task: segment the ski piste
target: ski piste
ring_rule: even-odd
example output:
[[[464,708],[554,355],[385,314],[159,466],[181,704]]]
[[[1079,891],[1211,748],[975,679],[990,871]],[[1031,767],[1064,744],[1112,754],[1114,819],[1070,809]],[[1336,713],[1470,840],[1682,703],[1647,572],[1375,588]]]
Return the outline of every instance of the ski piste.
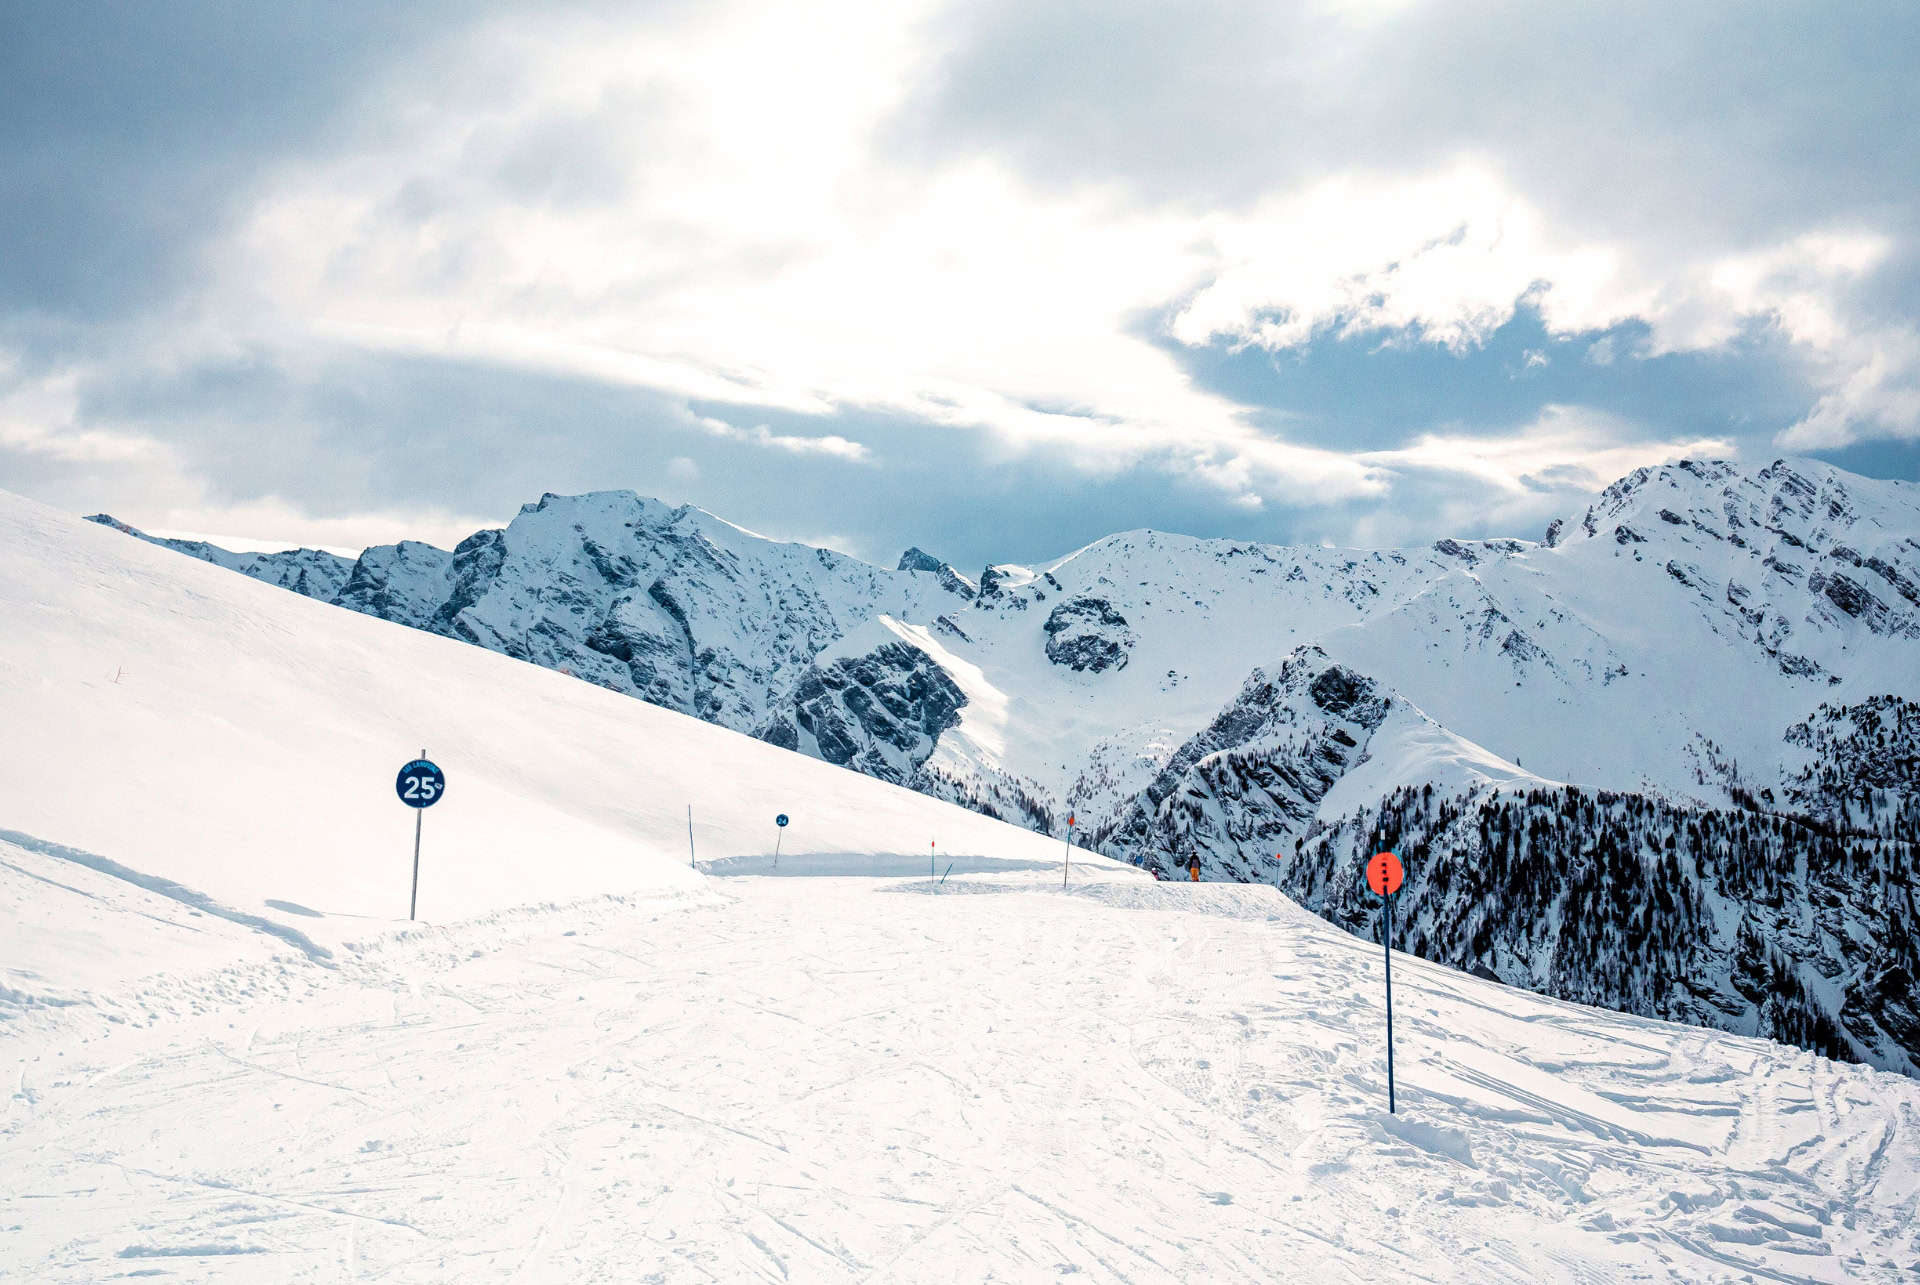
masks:
[[[1566,1004],[1395,955],[1397,1115],[1386,1113],[1382,947],[1311,916],[1267,885],[1172,882],[1083,850],[1064,891],[1062,841],[480,649],[331,607],[7,497],[0,498],[0,699],[11,735],[0,739],[0,879],[13,910],[2,982],[11,1101],[0,1145],[0,1266],[30,1279],[85,1280],[156,1265],[211,1279],[685,1276],[967,1280],[1061,1272],[1114,1281],[1364,1275],[1393,1260],[1430,1279],[1895,1279],[1914,1262],[1920,1084],[1776,1043]],[[426,745],[452,785],[434,809],[418,926],[405,923],[412,818],[394,797],[394,767]],[[766,818],[785,811],[805,830],[774,871]],[[929,834],[953,868],[938,894],[920,877]],[[698,864],[687,865],[687,810],[698,821]]]
[[[479,532],[452,554],[412,543],[371,549],[351,564],[317,551],[239,555],[187,543],[181,550],[354,609],[475,643],[1052,835],[1072,810],[1079,845],[1177,877],[1267,882],[1336,923],[1375,937],[1353,868],[1378,846],[1401,843],[1412,861],[1402,924],[1416,954],[1560,997],[1774,1038],[1888,1069],[1916,1070],[1920,1021],[1907,980],[1918,973],[1913,835],[1920,820],[1920,490],[1801,459],[1762,463],[1691,461],[1633,471],[1528,539],[1447,540],[1418,548],[1342,551],[1126,531],[1039,566],[992,565],[974,578],[915,548],[891,571],[824,550],[766,540],[703,512],[618,493],[542,497],[500,531]],[[1528,829],[1559,826],[1553,852],[1530,846]],[[1658,933],[1633,919],[1641,904],[1664,906]],[[1781,866],[1810,870],[1805,882],[1770,875]]]

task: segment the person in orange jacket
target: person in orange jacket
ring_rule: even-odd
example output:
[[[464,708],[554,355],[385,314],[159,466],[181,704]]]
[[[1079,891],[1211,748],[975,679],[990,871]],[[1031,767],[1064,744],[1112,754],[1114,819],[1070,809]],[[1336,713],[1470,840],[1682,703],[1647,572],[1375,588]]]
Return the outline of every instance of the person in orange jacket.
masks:
[[[1197,854],[1190,855],[1189,867],[1190,881],[1197,882],[1200,880],[1200,865]]]

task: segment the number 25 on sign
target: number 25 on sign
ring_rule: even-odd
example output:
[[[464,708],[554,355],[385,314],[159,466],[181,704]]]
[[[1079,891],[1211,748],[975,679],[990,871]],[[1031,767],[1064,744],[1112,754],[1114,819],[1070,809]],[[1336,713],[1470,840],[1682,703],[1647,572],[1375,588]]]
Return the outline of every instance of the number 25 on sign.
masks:
[[[396,778],[395,789],[400,801],[415,810],[416,822],[414,845],[412,890],[410,897],[409,921],[414,920],[417,909],[417,896],[420,858],[421,821],[424,810],[438,802],[445,792],[446,778],[441,768],[426,758],[424,748],[421,757],[404,765]]]

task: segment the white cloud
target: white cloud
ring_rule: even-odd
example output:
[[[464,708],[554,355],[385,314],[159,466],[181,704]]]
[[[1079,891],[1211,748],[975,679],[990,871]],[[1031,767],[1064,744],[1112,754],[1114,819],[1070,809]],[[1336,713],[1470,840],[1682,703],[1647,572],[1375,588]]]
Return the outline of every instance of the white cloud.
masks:
[[[1636,468],[1686,458],[1726,458],[1737,454],[1734,442],[1720,438],[1645,440],[1639,426],[1578,407],[1548,406],[1536,420],[1515,433],[1492,439],[1463,431],[1426,434],[1404,449],[1370,453],[1364,458],[1391,474],[1394,498],[1406,496],[1413,502],[1370,505],[1337,534],[1340,542],[1365,547],[1386,547],[1429,541],[1435,532],[1501,535],[1540,534],[1549,520],[1575,511],[1596,490]]]
[[[20,379],[0,394],[0,449],[68,464],[119,465],[155,463],[167,454],[165,447],[145,435],[86,427],[76,422],[78,372],[70,370],[47,377]],[[15,362],[0,350],[0,378],[14,372]]]
[[[1920,332],[1911,327],[1894,326],[1839,342],[1832,366],[1837,383],[1819,399],[1807,416],[1781,433],[1778,444],[1794,450],[1826,449],[1844,446],[1867,437],[1920,438]]]
[[[1721,348],[1756,318],[1772,321],[1795,342],[1814,352],[1837,353],[1858,337],[1860,326],[1842,313],[1844,289],[1886,260],[1891,240],[1869,232],[1809,231],[1761,248],[1676,261],[1627,241],[1592,240],[1554,224],[1488,162],[1473,159],[1432,175],[1341,176],[1264,202],[1249,216],[1211,219],[1211,241],[1221,249],[1222,270],[1176,315],[1171,331],[1183,344],[1200,345],[1222,339],[1280,350],[1300,347],[1323,333],[1407,332],[1456,351],[1476,346],[1512,318],[1523,299],[1536,306],[1550,333],[1576,335],[1638,319],[1650,329],[1643,355]],[[1608,366],[1620,355],[1609,337],[1589,347],[1588,361]]]
[[[426,73],[395,89],[380,114],[410,127],[371,136],[348,154],[282,171],[261,195],[215,290],[218,306],[360,345],[563,370],[700,399],[817,415],[850,409],[905,415],[990,436],[1006,451],[1052,450],[1095,473],[1143,462],[1230,486],[1234,495],[1305,501],[1368,494],[1378,482],[1337,452],[1288,445],[1248,426],[1237,404],[1202,391],[1140,328],[1141,318],[1207,278],[1212,260],[1201,219],[1132,208],[1098,191],[1044,196],[992,159],[974,158],[922,173],[886,160],[872,139],[936,51],[920,44],[925,9],[855,5],[782,17],[736,4],[644,31],[543,22],[498,24],[449,58],[510,57],[522,70],[483,113],[442,110]],[[483,164],[515,136],[555,118],[617,132],[633,167],[622,200],[563,208],[500,191]],[[860,442],[733,429],[772,449],[865,458]],[[632,117],[624,104],[652,102],[671,109]]]
[[[45,502],[88,513],[103,510],[147,532],[210,540],[240,550],[313,547],[353,553],[369,545],[413,538],[450,547],[484,525],[498,525],[498,519],[458,514],[427,505],[315,515],[310,505],[273,495],[238,502],[220,493],[208,478],[189,467],[179,450],[136,425],[84,420],[76,394],[80,372],[70,370],[53,375],[19,379],[0,396],[0,452],[86,467],[62,474],[35,497]],[[0,375],[14,365],[10,355],[0,352]]]
[[[1365,453],[1364,460],[1386,468],[1467,475],[1498,490],[1513,493],[1536,493],[1542,490],[1595,490],[1639,467],[1684,458],[1724,458],[1735,454],[1735,444],[1724,437],[1648,441],[1627,422],[1577,407],[1550,404],[1534,422],[1515,434],[1494,438],[1465,433],[1429,432],[1405,448]]]
[[[1214,488],[1238,506],[1330,503],[1386,494],[1399,471],[1440,469],[1512,490],[1544,468],[1593,474],[1676,444],[1635,445],[1617,424],[1596,438],[1561,407],[1515,438],[1487,443],[1469,425],[1431,433],[1401,451],[1358,455],[1290,443],[1191,380],[1150,319],[1166,316],[1174,342],[1297,349],[1319,335],[1373,333],[1465,350],[1481,343],[1527,299],[1559,335],[1644,321],[1647,355],[1720,347],[1762,317],[1812,357],[1827,396],[1785,439],[1802,447],[1920,431],[1915,332],[1868,324],[1850,308],[1848,290],[1889,261],[1894,238],[1862,224],[1665,233],[1660,209],[1609,218],[1568,218],[1571,186],[1526,163],[1529,147],[1456,143],[1364,157],[1341,143],[1320,164],[1276,106],[1268,152],[1236,144],[1237,195],[1147,194],[1125,183],[1038,173],[1014,147],[912,151],[888,131],[943,82],[954,6],[918,0],[878,7],[853,0],[791,8],[722,1],[633,17],[519,16],[485,21],[367,90],[334,152],[293,155],[263,175],[230,235],[206,250],[207,278],[167,323],[160,363],[256,343],[292,355],[319,341],[587,376],[702,402],[821,417],[857,410],[978,434],[1004,455],[1046,451],[1095,476],[1143,465]],[[1325,0],[1302,25],[1240,13],[1253,37],[1227,54],[1272,61],[1315,131],[1345,111],[1365,127],[1369,104],[1446,89],[1422,79],[1374,94],[1361,82],[1402,25],[1442,33],[1453,19],[1398,0]],[[1248,116],[1232,79],[1198,57],[1164,103],[1199,98],[1192,118],[1160,112],[1198,154]],[[865,443],[688,415],[702,433],[778,452],[859,463],[876,459]],[[93,426],[62,429],[65,451],[140,450],[145,439]],[[1069,105],[1102,121],[1133,88],[1116,80],[1112,100]],[[1593,363],[1627,359],[1604,341],[1587,352]],[[1607,193],[1634,185],[1632,173],[1604,173]],[[1088,57],[1108,31],[1087,24]]]
[[[741,428],[714,417],[700,417],[695,421],[701,429],[711,436],[725,440],[739,441],[789,453],[825,455],[856,462],[866,460],[870,453],[865,445],[838,435],[824,435],[817,437],[775,434],[765,425]]]

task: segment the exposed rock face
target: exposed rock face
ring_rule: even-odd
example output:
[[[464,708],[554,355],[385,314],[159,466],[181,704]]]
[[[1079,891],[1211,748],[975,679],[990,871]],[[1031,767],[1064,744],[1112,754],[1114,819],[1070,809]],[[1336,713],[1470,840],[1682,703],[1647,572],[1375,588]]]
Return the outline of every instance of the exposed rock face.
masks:
[[[1077,671],[1097,673],[1125,667],[1135,639],[1124,617],[1104,598],[1082,596],[1074,598],[1054,608],[1045,622],[1046,641],[1045,649],[1050,662]]]
[[[459,556],[423,543],[409,541],[367,549],[353,566],[351,574],[333,601],[357,611],[389,620],[408,622],[430,620],[453,591],[453,574]],[[460,547],[465,550],[477,537],[472,537]],[[483,534],[497,536],[497,531]]]
[[[1125,814],[1099,837],[1106,850],[1123,852],[1138,863],[1170,874],[1198,855],[1206,877],[1258,881],[1272,876],[1268,858],[1282,849],[1289,851],[1311,825],[1326,794],[1364,756],[1366,744],[1395,704],[1375,681],[1333,661],[1319,647],[1301,647],[1275,671],[1255,670],[1234,700],[1204,730],[1184,744]]]
[[[1359,879],[1366,857],[1385,848],[1397,852],[1409,874],[1396,911],[1404,950],[1567,1000],[1774,1039],[1909,1074],[1920,1070],[1920,1000],[1910,982],[1920,971],[1920,848],[1906,839],[1920,818],[1920,704],[1888,697],[1828,707],[1785,733],[1808,761],[1777,799],[1774,789],[1738,808],[1695,807],[1653,794],[1589,791],[1537,780],[1401,787],[1346,814],[1328,814],[1336,789],[1382,754],[1404,760],[1409,745],[1427,754],[1441,729],[1371,678],[1302,647],[1272,676],[1258,672],[1205,732],[1185,744],[1120,822],[1101,836],[1102,847],[1169,874],[1197,855],[1206,877],[1269,880],[1301,904],[1359,935],[1377,938],[1378,904]]]
[[[777,716],[758,732],[761,738],[899,784],[905,784],[932,753],[941,733],[956,725],[967,697],[923,649],[895,640],[862,655],[837,658],[811,668],[800,680],[791,695],[791,713]]]
[[[901,571],[933,574],[942,588],[964,600],[971,601],[976,595],[976,587],[947,563],[915,547],[904,552],[896,569]]]
[[[903,571],[916,571],[938,573],[949,565],[916,547],[911,547],[902,554],[896,569]]]

